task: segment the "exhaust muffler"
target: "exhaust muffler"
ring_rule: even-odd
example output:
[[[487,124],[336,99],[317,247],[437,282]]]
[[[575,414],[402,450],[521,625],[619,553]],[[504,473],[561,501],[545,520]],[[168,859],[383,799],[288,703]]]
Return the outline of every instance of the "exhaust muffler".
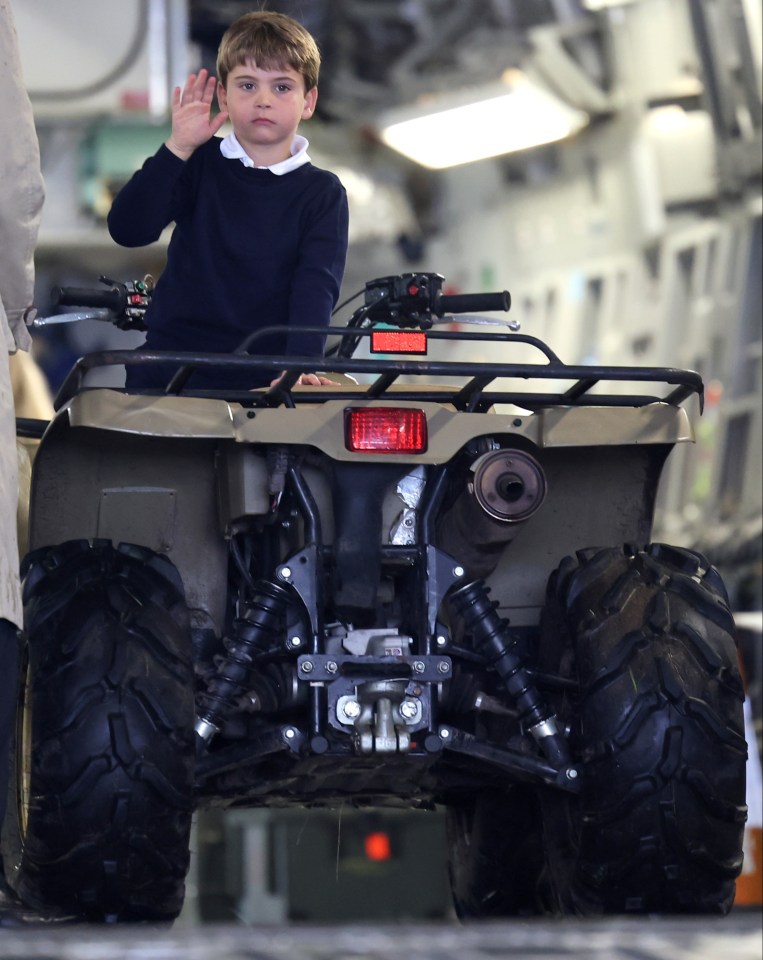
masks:
[[[458,560],[465,568],[470,578],[485,578],[495,569],[505,548],[514,538],[521,525],[536,513],[545,499],[547,488],[545,473],[536,459],[527,452],[514,449],[492,450],[480,457],[470,466],[471,477],[463,492],[437,523],[437,546]]]

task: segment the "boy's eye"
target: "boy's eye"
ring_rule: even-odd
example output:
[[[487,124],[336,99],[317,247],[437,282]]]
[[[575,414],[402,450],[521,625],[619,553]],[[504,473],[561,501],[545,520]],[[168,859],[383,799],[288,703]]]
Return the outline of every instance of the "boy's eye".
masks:
[[[254,85],[251,81],[246,81],[239,84],[240,89],[248,91],[254,89]]]
[[[278,84],[276,87],[277,92],[282,93],[287,92],[291,89],[290,85],[286,84]]]

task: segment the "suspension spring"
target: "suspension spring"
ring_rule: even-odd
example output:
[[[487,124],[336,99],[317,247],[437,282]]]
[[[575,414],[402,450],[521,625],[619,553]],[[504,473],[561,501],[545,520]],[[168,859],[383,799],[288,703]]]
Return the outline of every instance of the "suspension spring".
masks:
[[[476,649],[486,657],[502,681],[518,712],[520,721],[535,739],[546,756],[552,763],[561,765],[569,761],[568,744],[553,713],[545,703],[530,676],[511,636],[508,621],[497,614],[497,603],[490,600],[489,589],[481,579],[470,583],[449,594],[448,599],[472,633]]]
[[[243,607],[240,615],[233,623],[233,636],[224,639],[225,654],[219,659],[213,676],[207,681],[206,690],[197,697],[199,711],[195,729],[199,738],[206,746],[219,730],[240,696],[246,689],[257,653],[270,647],[278,638],[285,609],[290,599],[289,592],[277,584],[262,580],[256,583],[252,596]]]

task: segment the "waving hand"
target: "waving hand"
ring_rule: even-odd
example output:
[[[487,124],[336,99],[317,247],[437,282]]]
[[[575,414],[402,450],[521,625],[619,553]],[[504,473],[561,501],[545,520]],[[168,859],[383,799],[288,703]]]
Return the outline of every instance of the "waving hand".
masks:
[[[166,143],[167,148],[177,156],[185,160],[193,153],[195,149],[215,135],[228,118],[228,112],[222,111],[211,119],[211,109],[217,82],[214,76],[209,75],[207,69],[201,69],[198,74],[190,74],[182,91],[179,86],[174,89],[172,105],[172,132]]]

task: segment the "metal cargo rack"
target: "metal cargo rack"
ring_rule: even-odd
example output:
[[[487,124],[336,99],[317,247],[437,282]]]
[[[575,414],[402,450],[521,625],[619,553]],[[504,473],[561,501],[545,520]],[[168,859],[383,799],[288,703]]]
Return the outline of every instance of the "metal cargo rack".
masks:
[[[180,395],[220,399],[250,407],[295,406],[296,400],[292,389],[301,374],[315,371],[317,366],[322,373],[372,378],[367,382],[342,386],[341,392],[328,386],[299,388],[299,404],[321,403],[331,399],[364,400],[387,399],[394,385],[394,400],[447,402],[459,411],[482,413],[497,404],[513,404],[532,411],[552,406],[607,406],[638,407],[653,403],[677,405],[696,393],[702,410],[704,389],[701,376],[693,371],[666,367],[595,365],[567,365],[540,339],[517,333],[435,331],[426,332],[427,341],[486,342],[504,345],[525,344],[540,350],[546,363],[489,363],[457,360],[401,359],[399,355],[370,358],[254,356],[242,353],[231,354],[129,350],[111,350],[87,354],[77,361],[59,391],[54,404],[57,410],[85,389],[85,374],[96,368],[119,365],[173,364],[181,368],[163,391],[140,391],[160,395]],[[251,369],[275,376],[287,371],[277,386],[256,390],[196,390],[185,386],[193,371],[212,368],[234,370]],[[567,382],[558,391],[508,390],[494,386],[497,379]],[[293,332],[359,339],[370,337],[372,331],[332,327],[299,326],[289,329]],[[663,385],[662,392],[592,392],[597,385],[618,382]],[[458,378],[467,382],[458,386],[429,382],[436,378]],[[248,342],[281,332],[282,328],[264,328]],[[410,376],[427,382],[413,385],[397,382]]]

